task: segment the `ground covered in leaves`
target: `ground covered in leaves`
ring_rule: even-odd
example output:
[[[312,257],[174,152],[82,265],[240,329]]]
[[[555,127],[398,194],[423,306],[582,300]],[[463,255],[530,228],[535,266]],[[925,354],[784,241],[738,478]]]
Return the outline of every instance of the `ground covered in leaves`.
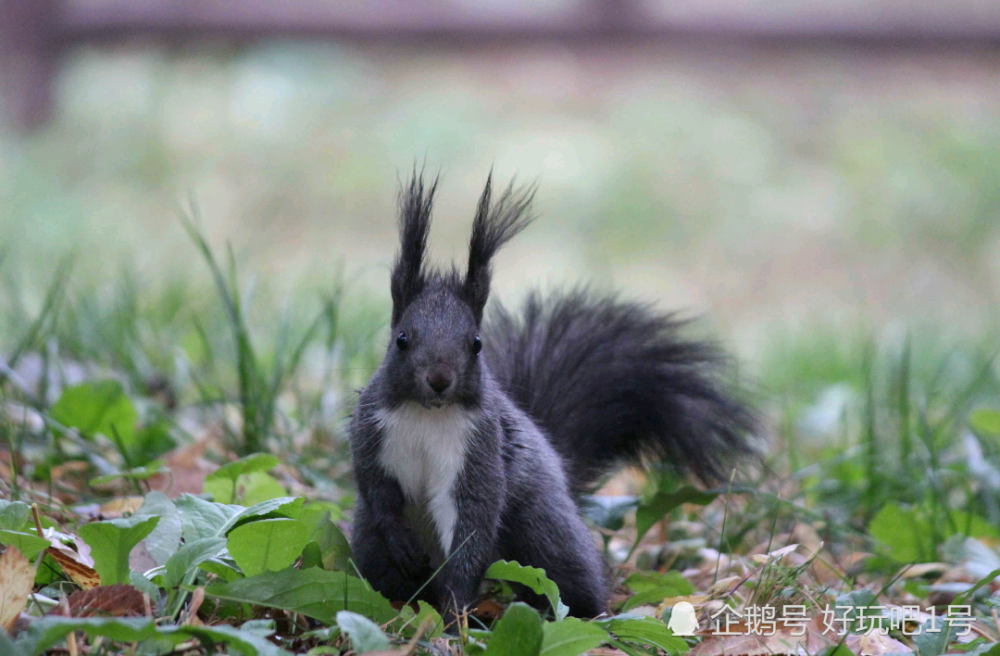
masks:
[[[0,654],[350,654],[684,654],[699,656],[782,654],[1000,654],[1000,468],[1000,390],[992,343],[948,345],[856,335],[812,335],[774,350],[757,394],[767,418],[771,452],[764,472],[746,473],[717,489],[699,489],[665,471],[624,472],[582,503],[616,580],[609,615],[586,621],[568,617],[558,590],[543,571],[504,561],[489,567],[480,604],[450,627],[427,603],[385,599],[357,576],[348,544],[353,493],[343,425],[352,394],[377,362],[378,323],[347,311],[340,288],[321,295],[316,311],[275,312],[263,299],[252,313],[233,261],[220,262],[192,223],[186,223],[214,281],[214,288],[177,286],[141,295],[125,275],[112,290],[72,288],[68,264],[58,270],[45,300],[34,312],[8,297],[9,339],[3,340],[0,415]],[[517,600],[524,586],[548,602],[538,609]]]

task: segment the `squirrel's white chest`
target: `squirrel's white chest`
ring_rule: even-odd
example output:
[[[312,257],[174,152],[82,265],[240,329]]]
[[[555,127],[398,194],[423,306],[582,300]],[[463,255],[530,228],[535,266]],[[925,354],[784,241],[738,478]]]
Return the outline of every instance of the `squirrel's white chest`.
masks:
[[[429,409],[415,403],[408,403],[390,411],[379,411],[377,415],[382,429],[380,464],[399,481],[408,502],[425,508],[434,527],[414,527],[419,534],[422,528],[432,528],[439,542],[443,555],[448,556],[451,547],[458,515],[453,493],[455,482],[463,465],[468,437],[474,426],[472,414],[457,406]]]

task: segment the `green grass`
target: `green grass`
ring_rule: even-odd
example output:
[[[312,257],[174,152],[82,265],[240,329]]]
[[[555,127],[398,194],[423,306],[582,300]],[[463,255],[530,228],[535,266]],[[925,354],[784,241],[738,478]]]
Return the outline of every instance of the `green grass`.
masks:
[[[10,270],[2,303],[11,310],[2,340],[8,363],[2,388],[5,401],[23,404],[43,418],[42,428],[30,429],[9,408],[0,427],[8,453],[24,453],[25,459],[11,462],[19,476],[0,483],[5,497],[39,504],[43,514],[74,530],[72,514],[50,491],[61,490],[79,502],[101,501],[109,495],[139,492],[150,503],[171,503],[149,492],[150,476],[163,471],[163,454],[219,430],[224,437],[217,459],[260,452],[275,452],[323,502],[268,501],[287,492],[286,484],[271,472],[276,459],[254,460],[204,488],[232,502],[265,504],[245,512],[261,523],[198,548],[217,548],[228,538],[234,559],[216,555],[203,569],[193,564],[171,578],[135,583],[155,598],[162,594],[170,611],[160,629],[118,623],[61,625],[125,642],[155,633],[168,642],[192,637],[169,622],[183,619],[190,599],[183,585],[210,584],[202,616],[215,618],[212,640],[232,641],[225,626],[244,624],[274,606],[301,613],[340,629],[339,647],[409,640],[418,626],[436,632],[433,611],[398,614],[364,588],[343,587],[352,574],[346,544],[332,520],[350,516],[351,493],[343,431],[352,385],[362,384],[377,363],[384,306],[352,307],[350,286],[339,282],[324,290],[305,288],[285,300],[250,285],[230,249],[222,262],[193,217],[182,219],[194,258],[189,276],[145,288],[138,277],[125,274],[103,284],[77,284],[68,258],[53,274],[37,308],[25,301]],[[761,358],[756,395],[770,418],[772,442],[765,475],[699,496],[672,479],[650,478],[641,497],[621,499],[621,512],[602,512],[610,558],[619,539],[636,552],[639,572],[698,565],[694,552],[672,555],[636,538],[628,509],[637,506],[643,533],[662,517],[693,520],[703,527],[699,543],[735,557],[773,541],[803,522],[815,528],[834,558],[860,549],[876,554],[832,584],[812,581],[812,563],[767,562],[741,589],[743,603],[819,604],[874,580],[891,599],[903,592],[904,583],[891,578],[901,565],[942,559],[958,564],[972,556],[962,538],[969,535],[988,550],[1000,540],[1000,491],[993,484],[1000,445],[1000,391],[996,336],[947,344],[932,332],[915,330],[898,337],[815,327],[801,334],[779,336]],[[353,616],[316,615],[309,597],[291,593],[279,604],[263,593],[297,585],[292,561],[347,573],[323,583],[322,594],[346,595],[348,605],[382,625],[377,632]],[[523,631],[571,637],[582,646],[606,642],[638,650],[642,638],[624,639],[607,623],[586,624],[518,611],[508,616]],[[690,594],[691,583],[630,577],[628,568],[621,570],[627,597],[641,600]],[[297,652],[326,640],[300,626],[276,627],[281,645]],[[41,598],[56,600],[73,588],[55,566],[38,571]],[[148,528],[139,515],[103,530],[114,544],[130,544]],[[86,477],[105,487],[79,487],[53,474],[62,464],[87,462]],[[466,633],[478,641],[503,643],[510,626],[479,627],[471,619]],[[644,635],[683,652],[689,642],[643,633],[654,625],[617,626],[620,635]],[[97,555],[104,572],[129,572],[119,561],[131,548]],[[976,465],[968,457],[968,440],[974,438],[985,458]],[[166,512],[193,513],[193,498]],[[243,648],[253,655],[269,649],[262,641]],[[510,588],[500,585],[495,598],[511,602]],[[977,612],[988,612],[988,597],[975,597]],[[275,540],[275,550],[255,551],[266,540]],[[338,402],[324,411],[324,398],[332,393]],[[135,425],[121,425],[119,417],[134,417]],[[194,548],[198,532],[184,538]],[[907,583],[910,593],[927,588]],[[13,531],[31,535],[25,524]]]

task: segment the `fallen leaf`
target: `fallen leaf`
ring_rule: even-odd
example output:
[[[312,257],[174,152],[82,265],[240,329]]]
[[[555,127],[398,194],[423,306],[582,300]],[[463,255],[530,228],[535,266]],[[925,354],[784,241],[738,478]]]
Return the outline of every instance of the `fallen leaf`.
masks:
[[[78,617],[109,616],[120,617],[137,617],[145,615],[144,601],[141,593],[135,588],[129,585],[117,584],[109,586],[100,586],[87,590],[76,591],[67,598],[71,617]],[[57,606],[52,614],[60,614],[60,606]]]
[[[13,547],[8,547],[0,557],[0,626],[9,633],[21,612],[26,606],[28,597],[31,593],[35,577],[35,570],[19,550]]]
[[[94,567],[94,561],[90,554],[90,548],[82,539],[74,535],[62,533],[52,528],[43,530],[43,537],[49,541],[51,545],[46,552],[60,565],[67,576],[85,590],[91,589],[100,585],[100,578]],[[65,543],[70,542],[76,549]]]
[[[824,635],[819,618],[814,617],[803,627],[797,627],[781,621],[777,621],[775,630],[769,635],[750,634],[748,627],[744,622],[737,622],[727,628],[724,622],[720,625],[720,630],[737,635],[714,634],[714,622],[710,623],[711,629],[709,636],[690,651],[688,656],[764,656],[765,654],[775,656],[804,656],[819,653],[825,648],[836,643]],[[792,633],[804,633],[800,637]]]
[[[785,547],[772,551],[766,554],[757,554],[752,556],[753,561],[758,564],[765,564],[771,561],[779,562],[785,556],[792,553],[798,548],[799,544],[790,544]]]
[[[863,635],[851,634],[846,637],[845,644],[854,654],[862,654],[866,656],[881,656],[885,654],[896,653],[900,654],[913,652],[906,645],[886,635],[874,631]]]
[[[144,500],[143,496],[129,496],[131,497],[117,498],[106,502],[100,506],[101,514],[105,519],[121,517],[124,513],[134,513],[141,507]]]

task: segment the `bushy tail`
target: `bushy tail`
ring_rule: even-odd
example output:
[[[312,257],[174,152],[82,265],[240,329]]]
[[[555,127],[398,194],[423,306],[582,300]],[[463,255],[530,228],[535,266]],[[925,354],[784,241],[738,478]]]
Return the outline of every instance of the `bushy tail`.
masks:
[[[536,292],[527,299],[519,316],[495,306],[487,324],[485,342],[489,366],[506,393],[548,433],[557,451],[564,457],[574,493],[586,492],[622,461],[637,463],[650,458],[693,473],[705,482],[729,479],[733,463],[755,453],[751,439],[758,422],[752,409],[732,394],[723,380],[725,357],[710,344],[682,339],[678,334],[685,322],[656,312],[646,306],[607,296],[595,297],[584,289],[541,298]]]

